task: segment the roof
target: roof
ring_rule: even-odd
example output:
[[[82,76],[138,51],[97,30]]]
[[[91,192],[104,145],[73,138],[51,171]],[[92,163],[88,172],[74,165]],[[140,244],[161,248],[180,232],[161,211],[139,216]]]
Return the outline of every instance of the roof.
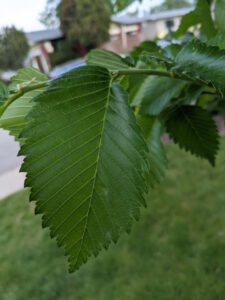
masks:
[[[183,8],[171,10],[161,12],[157,13],[151,14],[147,17],[147,20],[152,21],[163,19],[171,18],[175,17],[179,17],[183,16],[188,13],[194,9],[193,7],[189,8]]]
[[[125,15],[122,15],[118,16],[113,16],[111,17],[111,21],[114,23],[126,25],[130,25],[143,23],[146,19],[146,17],[140,17]]]
[[[144,22],[160,20],[161,19],[165,19],[177,17],[181,17],[188,13],[194,9],[193,7],[189,8],[183,8],[166,11],[158,13],[150,14],[142,17],[136,16],[123,15],[113,16],[111,17],[111,21],[118,24],[126,25],[139,24]]]
[[[184,15],[188,13],[192,10],[193,10],[193,7],[189,8],[184,8],[171,10],[158,13],[151,14],[141,17],[137,16],[121,15],[113,16],[111,17],[111,21],[118,24],[127,25],[140,24],[144,22],[157,21],[155,20],[165,19],[183,16]],[[32,43],[38,43],[46,41],[50,41],[62,38],[63,34],[59,28],[54,28],[56,29],[49,29],[37,31],[30,32],[26,33],[26,36],[28,40]]]
[[[49,41],[59,39],[63,37],[63,35],[60,29],[58,28],[54,29],[50,29],[37,31],[30,32],[27,32],[26,35],[27,39],[31,42],[36,43],[47,41]]]

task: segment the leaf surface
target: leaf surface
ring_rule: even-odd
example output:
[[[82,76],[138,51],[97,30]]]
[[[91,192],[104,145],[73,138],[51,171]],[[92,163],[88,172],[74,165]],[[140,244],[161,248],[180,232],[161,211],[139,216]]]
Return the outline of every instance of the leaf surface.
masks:
[[[149,152],[148,157],[150,165],[149,182],[151,187],[153,188],[162,181],[165,175],[166,170],[168,165],[168,162],[165,149],[161,140],[162,129],[162,125],[158,119],[154,117],[144,116],[139,114],[137,117],[138,124],[142,127],[148,148]]]
[[[41,89],[34,90],[26,94],[19,98],[9,106],[0,119],[0,127],[6,130],[9,130],[11,135],[13,135],[18,141],[18,137],[21,131],[25,126],[27,122],[25,119],[25,117],[33,105],[30,99],[32,99],[43,91],[43,88]],[[12,77],[12,82],[9,88],[12,90],[16,89],[18,84],[25,84],[35,78],[34,83],[42,83],[48,79],[46,75],[40,72],[36,69],[32,67],[24,69],[21,69],[16,76]]]
[[[223,0],[217,0],[215,4],[215,11],[214,9],[215,17],[215,22],[217,26],[220,31],[225,32],[225,19],[224,15],[225,9],[225,1]]]
[[[0,80],[0,106],[4,103],[9,94],[7,86]]]
[[[159,114],[168,104],[171,99],[177,95],[186,84],[186,82],[182,80],[157,76],[155,76],[143,84],[139,92],[139,100],[141,104],[140,113],[146,115],[155,116]]]
[[[216,33],[214,23],[212,19],[210,6],[207,0],[198,0],[195,10],[192,11],[185,15],[182,19],[179,27],[175,34],[175,37],[179,37],[181,35],[185,34],[189,28],[195,25],[200,24],[201,24],[201,31],[205,34],[207,38],[212,38]]]
[[[104,67],[111,71],[128,69],[134,66],[130,63],[129,63],[127,59],[125,59],[118,55],[110,51],[103,49],[95,49],[91,51],[90,51],[87,57],[86,62],[89,65],[94,65]]]
[[[180,52],[177,56],[175,61],[175,65],[173,68],[174,72],[188,76],[194,80],[199,79],[206,84],[212,83],[217,90],[224,94],[225,92],[225,84],[224,80],[225,76],[225,52],[216,47],[208,46],[196,39],[187,44]]]
[[[218,150],[219,142],[218,143],[219,138],[217,128],[215,123],[208,112],[201,108],[197,106],[193,106],[183,105],[185,106],[172,107],[167,113],[167,118],[166,127],[169,134],[172,139],[181,147],[195,155],[207,159],[214,167],[215,163],[215,157]]]
[[[71,272],[79,268],[92,254],[97,255],[103,247],[107,248],[112,240],[116,242],[120,236],[121,230],[130,231],[133,219],[139,219],[139,207],[145,204],[144,194],[147,190],[145,177],[149,170],[147,154],[148,150],[140,129],[136,123],[135,117],[129,105],[127,93],[117,84],[111,85],[112,77],[105,68],[90,66],[86,66],[72,71],[51,82],[46,91],[35,98],[35,105],[29,115],[29,122],[21,135],[27,140],[20,153],[26,157],[21,170],[27,173],[26,187],[32,187],[30,199],[36,201],[36,213],[43,213],[43,226],[49,226],[52,237],[56,237],[59,245],[63,246],[69,258]]]

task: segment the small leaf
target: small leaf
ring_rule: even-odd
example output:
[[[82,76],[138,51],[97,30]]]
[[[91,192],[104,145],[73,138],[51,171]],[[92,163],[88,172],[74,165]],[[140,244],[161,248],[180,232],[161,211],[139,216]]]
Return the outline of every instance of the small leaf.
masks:
[[[161,182],[165,175],[166,170],[168,165],[167,157],[166,156],[166,152],[161,140],[161,124],[156,118],[150,132],[147,142],[149,153],[150,170],[149,181],[152,188],[153,188],[158,184]]]
[[[27,122],[25,119],[25,117],[33,105],[32,101],[30,100],[39,94],[43,91],[43,87],[42,89],[38,89],[30,92],[26,94],[19,98],[9,106],[0,119],[0,127],[6,130],[9,130],[11,135],[13,135],[18,141],[18,137],[21,131],[25,126]],[[18,84],[23,84],[28,82],[35,78],[35,83],[42,83],[48,79],[47,75],[40,72],[35,68],[31,67],[32,68],[21,69],[16,76],[11,78],[12,82],[9,89],[13,90],[16,89]]]
[[[92,65],[104,67],[111,71],[127,69],[128,69],[134,66],[129,62],[129,61],[114,53],[113,52],[102,49],[95,49],[91,51],[90,51],[87,57],[86,62],[88,65]]]
[[[172,69],[174,72],[180,75],[182,74],[188,76],[193,80],[200,80],[207,84],[212,83],[217,90],[224,94],[225,92],[225,85],[224,81],[225,75],[225,52],[216,47],[208,46],[196,39],[188,43],[181,51],[177,56],[175,61],[175,65]]]
[[[145,82],[140,89],[139,94],[139,100],[141,104],[140,113],[146,115],[155,116],[161,113],[161,112],[168,104],[170,100],[174,97],[179,94],[179,92],[183,89],[187,82],[177,79],[156,76]]]
[[[162,181],[163,177],[164,179],[166,168],[167,170],[168,163],[166,155],[166,152],[161,140],[162,126],[160,122],[157,118],[150,117],[148,116],[138,115],[137,120],[138,124],[142,127],[148,148],[149,152],[148,156],[150,165],[149,182],[151,187],[153,188]]]
[[[220,48],[221,50],[224,49],[225,49],[225,32],[218,32],[215,36],[208,41],[207,40],[207,45],[212,46],[216,46]]]
[[[184,15],[182,19],[178,29],[174,34],[175,37],[178,37],[182,35],[186,34],[187,30],[191,27],[198,24],[199,23],[199,19],[196,14],[195,11],[192,11],[185,15]]]
[[[140,56],[142,53],[143,52],[147,52],[153,54],[159,54],[161,50],[162,51],[161,47],[156,44],[155,42],[151,41],[144,41],[146,42],[142,42],[139,46],[134,47],[130,54],[135,61],[136,62],[138,61]]]
[[[219,137],[216,125],[214,121],[211,117],[209,113],[205,110],[197,106],[187,106],[183,105],[185,106],[174,107],[167,111],[166,114],[167,119],[166,124],[167,131],[172,139],[181,147],[195,155],[207,159],[214,167],[215,163],[215,157],[218,150],[219,144]]]
[[[200,24],[201,24],[201,30],[205,35],[206,37],[211,38],[216,34],[216,32],[212,18],[211,13],[211,8],[207,0],[198,0],[195,10],[189,13],[182,18],[180,25],[178,29],[175,34],[175,37],[179,37],[181,35],[185,34],[188,29],[189,28],[195,25]]]
[[[92,255],[97,255],[103,247],[107,248],[112,240],[117,242],[122,230],[129,232],[131,228],[133,219],[138,219],[140,214],[139,207],[145,204],[144,195],[147,191],[146,178],[149,168],[147,155],[148,150],[140,129],[137,125],[135,117],[128,103],[128,95],[118,83],[111,86],[112,78],[109,72],[105,68],[92,66],[87,66],[70,71],[59,78],[51,82],[47,90],[35,98],[35,105],[29,115],[29,122],[21,136],[27,140],[20,153],[26,157],[21,170],[27,173],[26,187],[32,187],[30,199],[36,201],[36,213],[43,213],[43,226],[49,226],[52,237],[56,237],[59,245],[64,247],[66,253],[69,257],[70,271],[75,271]]]
[[[205,89],[205,86],[198,85],[194,83],[190,83],[192,84],[189,84],[186,90],[186,95],[185,100],[183,104],[189,104],[196,103],[202,93]]]
[[[3,104],[8,96],[9,96],[9,92],[7,87],[1,80],[0,83],[0,106],[3,105]]]
[[[224,15],[225,9],[225,1],[223,0],[217,0],[215,6],[215,11],[214,9],[215,17],[215,22],[217,26],[220,31],[225,32],[225,19]]]

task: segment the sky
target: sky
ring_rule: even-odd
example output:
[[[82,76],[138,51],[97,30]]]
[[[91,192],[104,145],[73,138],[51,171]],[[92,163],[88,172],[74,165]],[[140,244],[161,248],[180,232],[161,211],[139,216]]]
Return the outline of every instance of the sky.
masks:
[[[46,0],[0,0],[0,27],[14,25],[19,29],[22,29],[27,32],[32,31],[44,29],[44,26],[39,22],[40,14],[45,8]],[[163,0],[143,0],[143,4],[141,5],[141,9],[149,10],[151,6],[160,4]],[[135,10],[138,4],[134,4],[130,9]]]

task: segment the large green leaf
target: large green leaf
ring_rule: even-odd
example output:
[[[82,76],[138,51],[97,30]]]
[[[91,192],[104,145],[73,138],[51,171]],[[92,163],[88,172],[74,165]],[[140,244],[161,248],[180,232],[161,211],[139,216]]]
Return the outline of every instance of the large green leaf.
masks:
[[[91,51],[90,51],[87,57],[86,62],[89,65],[94,65],[104,67],[111,71],[127,69],[128,69],[134,66],[125,59],[118,55],[110,51],[109,51],[102,49],[95,49]]]
[[[30,121],[22,133],[22,137],[26,138],[26,142],[22,149],[21,154],[26,156],[24,163],[21,170],[27,173],[26,187],[31,187],[31,200],[36,201],[36,213],[43,213],[43,226],[49,226],[52,237],[56,237],[58,244],[63,246],[70,263],[70,272],[78,269],[92,254],[97,255],[103,247],[107,248],[112,240],[116,242],[120,236],[121,230],[130,231],[133,219],[139,219],[139,207],[145,204],[144,195],[147,190],[145,177],[148,172],[148,150],[140,129],[137,125],[135,117],[128,103],[128,96],[121,86],[113,84],[111,88],[112,77],[104,67],[86,66],[72,71],[51,82],[46,91],[34,99],[36,104],[28,116]]]
[[[9,130],[11,135],[15,136],[16,140],[17,140],[20,133],[22,129],[23,129],[27,122],[25,119],[25,117],[31,108],[33,104],[30,100],[42,92],[44,88],[38,89],[30,92],[26,94],[19,98],[9,106],[0,119],[0,127],[6,130]],[[17,85],[26,84],[32,80],[34,80],[34,83],[42,83],[48,79],[47,75],[40,72],[36,69],[32,67],[24,69],[21,69],[16,76],[12,77],[12,82],[9,88],[12,90],[17,89]]]
[[[156,76],[147,80],[146,80],[142,86],[139,92],[139,100],[141,104],[140,113],[147,115],[154,116],[159,114],[168,104],[171,99],[177,95],[186,84],[186,82],[182,80],[164,77]]]
[[[225,80],[224,82],[225,74],[225,52],[216,47],[208,46],[204,43],[202,43],[198,40],[195,39],[187,44],[180,52],[177,56],[175,61],[175,65],[172,70],[180,75],[184,75],[188,76],[193,80],[200,80],[207,84],[212,83],[217,90],[224,94],[225,92]]]
[[[225,32],[225,19],[224,15],[225,9],[225,1],[223,0],[216,0],[215,9],[214,14],[215,12],[215,22],[219,30],[222,30],[220,31]]]
[[[208,112],[201,108],[197,106],[185,106],[180,106],[174,107],[167,112],[167,116],[166,127],[169,134],[172,139],[182,148],[196,155],[209,160],[209,161],[213,166],[215,163],[215,157],[218,150],[219,140],[218,132],[215,123]]]

